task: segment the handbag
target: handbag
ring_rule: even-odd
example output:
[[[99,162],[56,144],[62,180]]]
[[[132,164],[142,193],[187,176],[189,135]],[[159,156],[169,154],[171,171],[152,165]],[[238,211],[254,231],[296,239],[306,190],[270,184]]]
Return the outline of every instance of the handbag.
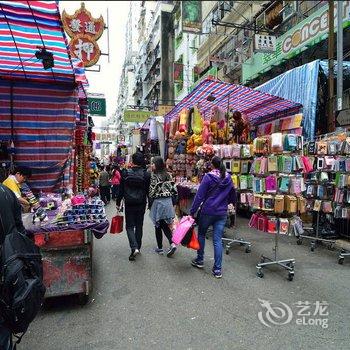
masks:
[[[110,233],[113,234],[118,234],[122,232],[123,231],[123,227],[124,217],[121,215],[117,215],[113,217],[111,222]]]
[[[190,230],[193,228],[195,221],[191,216],[184,216],[176,227],[172,237],[173,244],[174,243],[178,245],[180,244],[185,236],[188,232]]]
[[[192,236],[190,242],[188,243],[187,248],[189,248],[195,250],[199,250],[200,248],[200,246],[197,235],[194,229],[192,231]]]

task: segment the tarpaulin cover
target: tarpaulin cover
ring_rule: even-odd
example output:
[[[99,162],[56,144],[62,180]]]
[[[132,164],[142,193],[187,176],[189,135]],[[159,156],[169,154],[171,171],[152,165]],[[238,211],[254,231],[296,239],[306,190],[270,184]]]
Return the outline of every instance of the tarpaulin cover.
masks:
[[[316,109],[317,105],[318,78],[320,65],[320,61],[317,60],[312,62],[290,70],[284,73],[256,88],[256,90],[278,96],[295,101],[303,105],[303,133],[306,139],[313,139],[315,132]]]
[[[72,64],[68,55],[67,45],[62,26],[58,6],[58,1],[0,1],[0,77],[10,79],[24,79],[44,82],[57,82],[74,83],[75,79]],[[47,51],[53,53],[54,63],[54,67],[45,71],[43,67],[42,61],[36,58],[35,53],[39,47],[45,47]]]
[[[269,121],[296,113],[302,108],[301,104],[266,93],[260,92],[250,88],[238,85],[226,83],[218,80],[207,78],[194,88],[192,92],[174,107],[165,117],[166,122],[176,116],[184,108],[190,108],[197,104],[201,112],[206,118],[210,117],[211,110],[214,105],[227,109],[228,105],[230,109],[237,110],[246,115],[253,124],[258,124]],[[206,101],[209,94],[216,98],[214,101]]]
[[[32,189],[40,189],[46,191],[51,191],[63,185],[66,180],[65,175],[69,177],[69,169],[71,160],[73,139],[78,106],[78,94],[76,89],[62,85],[52,85],[36,83],[0,81],[0,140],[5,141],[14,140],[15,151],[14,160],[15,164],[30,167],[33,171],[33,176],[30,181]],[[13,84],[13,127],[11,127],[11,84]]]

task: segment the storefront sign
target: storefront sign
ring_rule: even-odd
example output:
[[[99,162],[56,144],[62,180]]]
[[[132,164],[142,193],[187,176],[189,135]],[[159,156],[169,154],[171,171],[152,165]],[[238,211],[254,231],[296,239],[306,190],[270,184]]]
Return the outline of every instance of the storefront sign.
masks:
[[[276,50],[276,36],[271,35],[259,34],[255,34],[254,39],[254,52],[259,52],[268,53],[275,52]]]
[[[157,110],[155,111],[155,115],[158,116],[164,116],[171,111],[174,107],[175,106],[169,105],[159,105]]]
[[[124,113],[124,122],[128,122],[137,123],[145,122],[149,117],[155,114],[153,111],[133,110],[125,110]]]
[[[182,32],[193,33],[199,34],[202,30],[202,5],[201,1],[181,1],[182,11],[181,10],[182,16]]]
[[[276,40],[276,49],[274,53],[257,53],[255,54],[243,64],[242,72],[243,74],[243,84],[247,81],[255,78],[261,73],[263,73],[269,70],[274,66],[281,64],[284,61],[292,58],[299,54],[306,49],[315,45],[328,37],[328,4],[327,4],[299,23],[290,30]],[[350,26],[350,1],[343,1],[343,28]],[[337,19],[336,2],[335,5],[335,32],[337,28]]]
[[[103,97],[88,97],[88,104],[91,116],[98,116],[105,117],[106,115],[106,99]]]
[[[344,126],[349,126],[350,124],[350,109],[343,109],[345,110],[337,111],[336,114],[336,122],[337,126],[341,127]]]
[[[90,12],[86,10],[84,3],[81,3],[81,8],[74,13],[74,15],[68,15],[64,9],[62,16],[63,27],[66,32],[72,39],[69,44],[70,56],[78,58],[83,62],[85,67],[93,66],[99,60],[101,53],[96,41],[100,38],[104,30],[105,25],[102,15],[97,19],[93,18]]]

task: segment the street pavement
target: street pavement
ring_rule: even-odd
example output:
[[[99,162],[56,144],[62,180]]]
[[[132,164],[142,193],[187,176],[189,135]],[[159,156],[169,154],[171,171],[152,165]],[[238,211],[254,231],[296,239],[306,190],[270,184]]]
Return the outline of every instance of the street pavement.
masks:
[[[298,247],[294,238],[284,238],[280,244],[280,258],[296,258],[295,277],[292,282],[287,280],[287,272],[276,267],[264,270],[265,276],[261,279],[256,276],[256,265],[262,253],[272,256],[273,236],[248,229],[246,219],[239,219],[235,235],[250,239],[253,245],[251,253],[247,254],[242,247],[233,248],[228,255],[224,255],[223,278],[217,281],[211,274],[213,251],[211,238],[207,240],[205,270],[198,270],[189,264],[195,253],[182,246],[172,258],[156,255],[153,251],[155,244],[154,230],[146,212],[142,253],[135,262],[128,262],[129,250],[126,234],[108,235],[94,242],[94,290],[88,305],[78,306],[74,298],[51,300],[33,323],[18,348],[28,350],[61,350],[168,349],[200,350],[205,349],[262,349],[267,350],[288,349],[350,349],[350,258],[341,265],[337,263],[337,253],[321,246],[311,253],[307,242]],[[267,312],[258,299],[272,302],[272,308]],[[297,306],[297,302],[311,303],[303,310]],[[109,218],[113,213],[113,203],[108,208]],[[319,304],[324,301],[328,303],[328,307]],[[325,322],[323,327],[317,322]],[[263,323],[258,319],[259,312]]]

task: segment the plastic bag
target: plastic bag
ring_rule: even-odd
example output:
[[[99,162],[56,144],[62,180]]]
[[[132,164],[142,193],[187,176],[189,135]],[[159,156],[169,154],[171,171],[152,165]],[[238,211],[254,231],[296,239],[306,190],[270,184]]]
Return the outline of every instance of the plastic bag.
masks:
[[[123,229],[124,218],[123,216],[118,214],[112,218],[110,230],[111,235],[112,234],[117,234],[122,233]]]
[[[181,220],[174,231],[172,239],[173,243],[177,244],[177,245],[181,243],[182,240],[186,234],[193,226],[195,222],[195,220],[190,216],[186,216],[181,219]]]

